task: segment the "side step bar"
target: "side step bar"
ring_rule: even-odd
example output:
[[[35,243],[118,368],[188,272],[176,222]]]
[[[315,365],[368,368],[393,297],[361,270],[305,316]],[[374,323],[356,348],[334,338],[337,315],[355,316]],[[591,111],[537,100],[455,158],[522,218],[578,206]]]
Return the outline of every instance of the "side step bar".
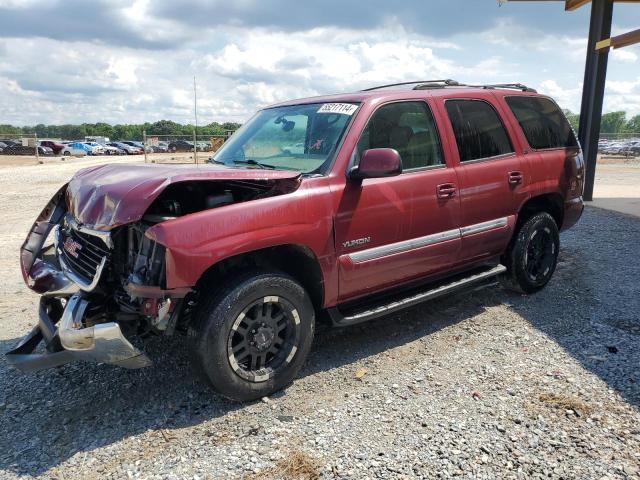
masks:
[[[351,311],[345,315],[336,307],[330,308],[328,312],[334,325],[339,327],[357,324],[390,314],[465,288],[493,277],[506,271],[506,267],[501,264],[490,268],[479,271],[475,270],[472,274],[467,273],[466,276],[457,276],[426,286],[426,290],[418,291],[414,290],[404,296],[396,295],[391,298],[387,297],[387,303],[383,302],[360,310]]]

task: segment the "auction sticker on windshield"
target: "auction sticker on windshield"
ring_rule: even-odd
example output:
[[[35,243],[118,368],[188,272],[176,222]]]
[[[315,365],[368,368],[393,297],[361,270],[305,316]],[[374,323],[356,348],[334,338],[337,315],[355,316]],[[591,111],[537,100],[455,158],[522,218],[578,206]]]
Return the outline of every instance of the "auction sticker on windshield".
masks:
[[[357,109],[359,105],[344,103],[328,103],[323,105],[316,113],[332,113],[348,115],[352,115]]]

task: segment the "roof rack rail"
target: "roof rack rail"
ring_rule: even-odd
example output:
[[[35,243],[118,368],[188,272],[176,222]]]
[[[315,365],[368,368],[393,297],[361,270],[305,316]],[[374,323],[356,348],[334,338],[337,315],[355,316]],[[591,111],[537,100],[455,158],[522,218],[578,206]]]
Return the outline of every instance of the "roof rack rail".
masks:
[[[444,86],[451,85],[451,86],[458,85],[457,81],[449,79],[443,79],[441,80],[423,80],[403,82],[383,85],[367,88],[360,91],[364,92],[371,91],[379,89],[397,86],[409,85],[414,84],[439,84]]]
[[[436,89],[450,87],[464,87],[490,89],[514,89],[526,92],[537,93],[536,90],[520,83],[489,84],[483,85],[478,85],[464,84],[451,79],[444,79],[440,80],[435,80],[413,81],[390,84],[367,88],[362,90],[364,92],[396,86],[411,85],[415,84],[412,90],[419,90]]]

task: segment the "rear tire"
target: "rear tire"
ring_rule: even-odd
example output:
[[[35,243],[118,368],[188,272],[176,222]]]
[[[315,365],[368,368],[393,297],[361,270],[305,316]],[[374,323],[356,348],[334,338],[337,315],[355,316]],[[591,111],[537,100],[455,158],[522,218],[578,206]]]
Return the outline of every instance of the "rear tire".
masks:
[[[216,391],[229,398],[240,401],[251,401],[271,394],[290,384],[302,366],[310,350],[315,328],[315,312],[309,296],[302,286],[289,276],[282,273],[253,270],[236,275],[222,287],[219,283],[211,284],[200,294],[204,297],[188,333],[191,343],[191,349],[194,366],[210,383]]]
[[[500,283],[506,288],[521,293],[534,293],[544,288],[551,278],[556,268],[559,250],[559,236],[557,224],[551,215],[545,212],[541,212],[531,217],[519,227],[503,257],[503,262],[507,269],[505,273],[499,276]]]

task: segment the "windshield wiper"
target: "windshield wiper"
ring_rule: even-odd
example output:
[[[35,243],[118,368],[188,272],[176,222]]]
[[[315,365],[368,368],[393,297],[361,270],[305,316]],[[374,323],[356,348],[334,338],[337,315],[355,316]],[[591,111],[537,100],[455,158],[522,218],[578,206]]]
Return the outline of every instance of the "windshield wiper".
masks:
[[[277,167],[273,165],[262,163],[257,161],[253,159],[247,159],[245,160],[233,160],[234,163],[239,164],[243,164],[254,165],[264,169],[276,169]]]

